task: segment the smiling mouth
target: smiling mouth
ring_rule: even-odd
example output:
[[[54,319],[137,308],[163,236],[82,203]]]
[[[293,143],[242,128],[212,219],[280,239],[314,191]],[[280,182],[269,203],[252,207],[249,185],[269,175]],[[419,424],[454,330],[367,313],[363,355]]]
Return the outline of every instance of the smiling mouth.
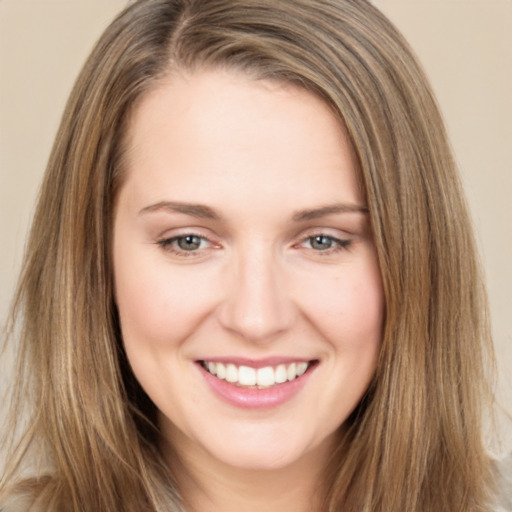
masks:
[[[207,361],[200,361],[201,366],[209,373],[221,380],[224,380],[238,387],[252,389],[267,389],[282,384],[296,380],[307,372],[307,371],[319,361],[314,360],[306,362],[302,361],[257,368],[230,363],[226,363]]]

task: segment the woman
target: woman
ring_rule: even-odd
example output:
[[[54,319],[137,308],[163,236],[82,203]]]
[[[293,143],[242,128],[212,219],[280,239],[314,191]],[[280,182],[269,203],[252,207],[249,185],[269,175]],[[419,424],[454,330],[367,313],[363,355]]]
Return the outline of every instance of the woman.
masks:
[[[491,465],[481,438],[482,409],[491,403],[484,364],[492,355],[483,288],[465,203],[436,104],[424,77],[402,38],[383,16],[366,1],[338,0],[311,1],[140,0],[127,7],[105,32],[82,71],[70,99],[51,156],[31,234],[13,316],[19,320],[21,341],[15,424],[30,396],[30,421],[13,453],[0,493],[5,510],[238,510],[477,511],[492,510],[494,487]],[[38,461],[24,481],[19,476],[28,462]]]

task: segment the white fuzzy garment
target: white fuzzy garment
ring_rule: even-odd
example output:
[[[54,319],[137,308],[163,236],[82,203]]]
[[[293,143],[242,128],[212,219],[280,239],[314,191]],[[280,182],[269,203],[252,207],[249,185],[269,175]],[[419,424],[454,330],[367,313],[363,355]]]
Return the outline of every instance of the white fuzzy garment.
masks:
[[[496,512],[512,512],[512,453],[506,457],[494,463],[495,472],[497,480],[497,493]]]

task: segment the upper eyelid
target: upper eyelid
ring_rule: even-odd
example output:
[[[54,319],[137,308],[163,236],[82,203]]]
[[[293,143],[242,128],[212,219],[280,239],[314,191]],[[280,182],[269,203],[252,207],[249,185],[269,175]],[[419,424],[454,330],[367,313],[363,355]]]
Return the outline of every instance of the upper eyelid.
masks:
[[[198,233],[190,232],[186,232],[186,233],[168,236],[164,236],[160,237],[157,241],[158,244],[169,243],[171,243],[179,239],[185,238],[191,236],[199,238],[206,241],[211,244],[215,244],[214,243],[210,238],[205,236]]]
[[[336,243],[340,246],[347,246],[353,241],[353,237],[342,237],[336,236],[323,232],[319,232],[319,233],[308,235],[304,237],[300,240],[299,244],[303,244],[303,243],[316,237],[324,237],[330,239]]]
[[[323,236],[337,240],[343,241],[355,239],[357,235],[347,230],[343,230],[338,228],[316,227],[311,227],[313,228],[308,228],[295,235],[293,238],[300,240],[306,240],[306,239],[318,236]]]
[[[173,227],[164,230],[154,236],[156,241],[168,240],[190,236],[196,236],[207,240],[213,243],[213,240],[220,238],[211,235],[209,229],[207,234],[204,228],[200,227],[183,227],[185,228],[177,227]]]

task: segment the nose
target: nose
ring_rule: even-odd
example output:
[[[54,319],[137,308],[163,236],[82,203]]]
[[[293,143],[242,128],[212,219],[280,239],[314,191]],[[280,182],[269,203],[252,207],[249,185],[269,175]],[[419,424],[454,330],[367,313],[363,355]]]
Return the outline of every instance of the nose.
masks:
[[[296,318],[296,309],[292,299],[289,295],[283,273],[271,254],[250,250],[239,255],[226,271],[226,287],[223,294],[224,298],[219,308],[219,321],[224,328],[248,341],[263,343],[271,341],[291,328]]]

